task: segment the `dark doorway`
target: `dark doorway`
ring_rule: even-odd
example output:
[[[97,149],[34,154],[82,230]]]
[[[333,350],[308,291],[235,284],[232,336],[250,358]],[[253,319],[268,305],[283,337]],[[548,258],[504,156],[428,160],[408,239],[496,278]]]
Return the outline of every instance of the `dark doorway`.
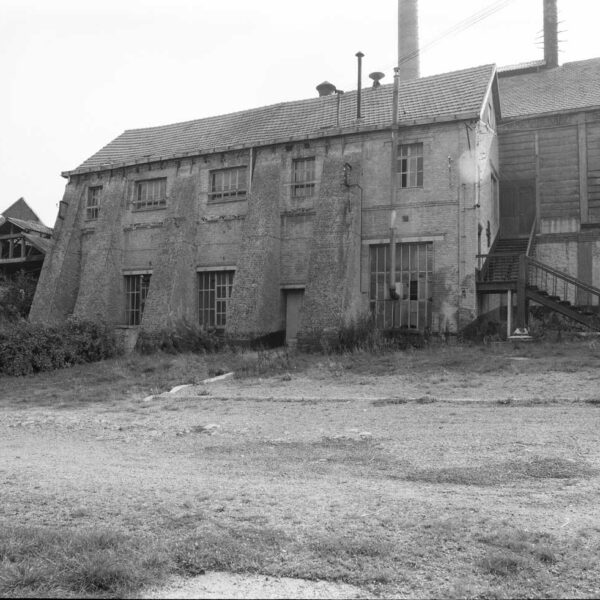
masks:
[[[529,181],[525,182],[502,182],[500,192],[500,232],[502,237],[506,238],[525,237],[529,235],[536,215],[535,183]]]

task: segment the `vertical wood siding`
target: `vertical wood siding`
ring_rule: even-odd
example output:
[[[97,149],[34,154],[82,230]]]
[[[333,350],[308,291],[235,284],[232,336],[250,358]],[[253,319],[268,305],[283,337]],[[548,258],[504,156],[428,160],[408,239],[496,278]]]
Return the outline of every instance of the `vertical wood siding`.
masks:
[[[542,130],[539,131],[540,170],[539,175],[540,210],[542,218],[552,218],[579,217],[579,151],[577,126]]]
[[[588,190],[589,216],[591,222],[600,222],[600,123],[587,123],[587,130]]]
[[[501,180],[505,181],[528,180],[536,180],[535,134],[532,130],[526,132],[502,133],[499,137],[499,145],[501,174]]]

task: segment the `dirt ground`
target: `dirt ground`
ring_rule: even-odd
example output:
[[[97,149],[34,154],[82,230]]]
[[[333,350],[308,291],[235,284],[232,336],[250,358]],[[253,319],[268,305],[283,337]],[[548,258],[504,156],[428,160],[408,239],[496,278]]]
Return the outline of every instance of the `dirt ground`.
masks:
[[[316,357],[302,371],[192,385],[172,394],[131,393],[104,401],[60,403],[60,398],[33,404],[11,390],[11,379],[3,380],[0,420],[0,522],[58,528],[103,526],[152,535],[209,539],[218,532],[229,531],[231,545],[240,537],[257,546],[241,559],[239,552],[198,577],[182,577],[146,591],[146,597],[361,597],[383,596],[508,597],[512,595],[593,597],[600,593],[600,575],[594,562],[600,549],[600,506],[597,501],[600,467],[598,439],[600,380],[596,347],[580,344],[576,356],[561,349],[548,353],[513,350],[480,354],[452,347],[439,356],[399,353],[384,357],[377,363],[363,357]],[[498,551],[519,555],[524,562],[504,573],[488,565]],[[553,560],[534,562],[541,540],[549,547]],[[28,379],[32,389],[41,380]],[[504,540],[518,537],[520,545]]]

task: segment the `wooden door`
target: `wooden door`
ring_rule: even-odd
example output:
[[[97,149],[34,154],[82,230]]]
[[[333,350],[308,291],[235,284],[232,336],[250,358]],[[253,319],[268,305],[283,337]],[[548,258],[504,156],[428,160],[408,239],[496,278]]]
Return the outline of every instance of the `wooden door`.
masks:
[[[525,237],[529,235],[536,215],[535,182],[502,182],[500,192],[500,216],[501,234],[503,238],[520,237]]]
[[[304,289],[297,289],[293,290],[285,290],[286,323],[286,344],[295,343],[299,326],[300,314],[303,302],[304,293]]]

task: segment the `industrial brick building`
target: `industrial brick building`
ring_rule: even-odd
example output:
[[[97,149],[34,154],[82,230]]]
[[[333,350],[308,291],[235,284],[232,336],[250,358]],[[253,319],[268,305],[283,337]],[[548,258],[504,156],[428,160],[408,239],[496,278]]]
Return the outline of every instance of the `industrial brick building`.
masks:
[[[414,62],[402,65],[395,85],[380,86],[375,73],[373,87],[342,94],[326,82],[319,87],[319,97],[166,126],[126,131],[73,171],[63,173],[68,180],[55,229],[55,244],[45,263],[30,319],[57,324],[70,316],[98,319],[130,331],[163,329],[182,319],[244,339],[277,334],[312,345],[345,323],[369,312],[376,328],[457,332],[481,314],[505,306],[510,320],[514,298],[519,298],[521,322],[528,300],[574,312],[565,304],[593,305],[600,272],[599,187],[600,60],[558,67],[551,51],[544,61],[499,72],[493,64],[419,79]],[[582,284],[560,300],[554,293],[538,299],[542,290],[522,274],[536,271],[541,260]],[[400,14],[413,34],[401,36],[400,55],[410,55],[416,44],[416,0],[403,1]],[[545,0],[547,49],[556,48],[556,3]]]

